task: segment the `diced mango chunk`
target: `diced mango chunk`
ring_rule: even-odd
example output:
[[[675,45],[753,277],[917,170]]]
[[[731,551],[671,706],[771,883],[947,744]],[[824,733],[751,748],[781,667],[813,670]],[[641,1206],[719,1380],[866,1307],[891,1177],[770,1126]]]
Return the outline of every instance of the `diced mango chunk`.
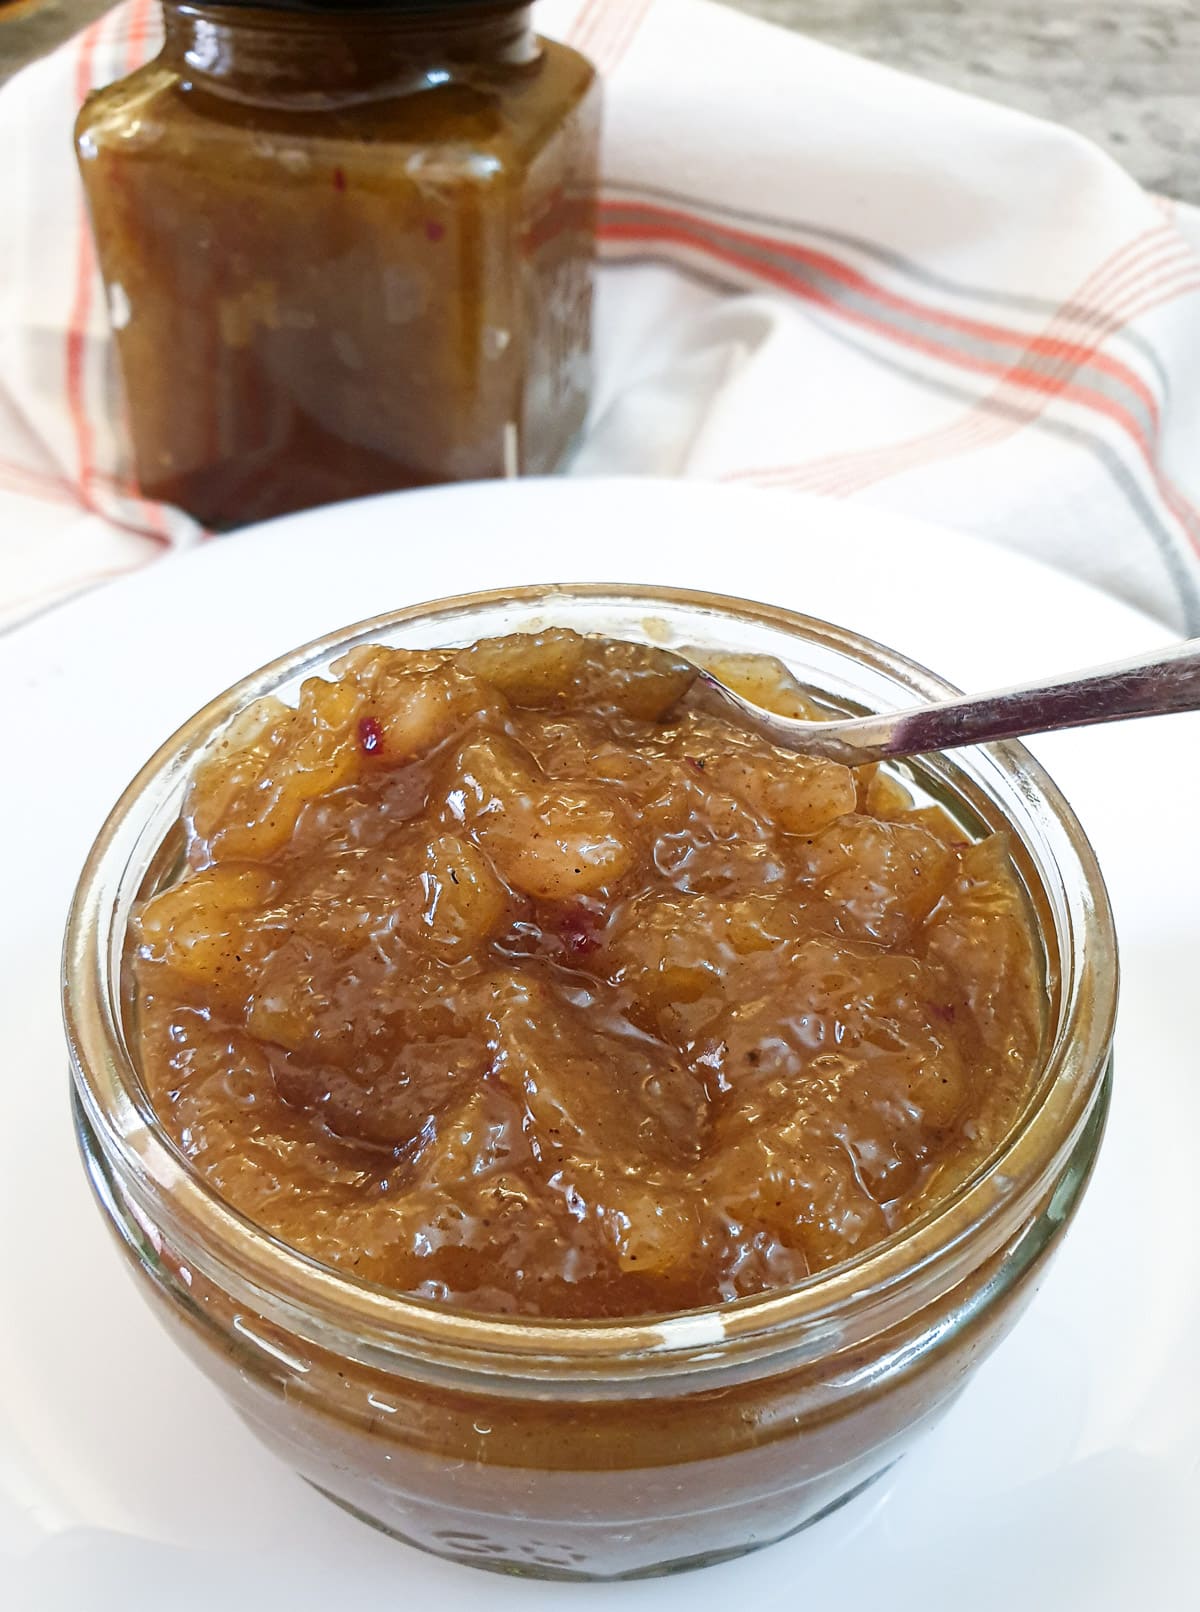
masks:
[[[540,900],[565,901],[615,884],[632,866],[637,854],[632,819],[616,794],[601,787],[547,780],[533,760],[514,743],[472,741],[455,758],[445,793],[450,817],[473,835],[510,886]]]
[[[523,707],[540,707],[565,694],[584,660],[588,642],[575,633],[550,628],[539,633],[519,634],[483,641],[460,653],[458,663],[464,670],[499,690],[513,704]]]
[[[481,946],[499,925],[507,909],[508,895],[483,852],[470,841],[458,835],[438,835],[427,844],[421,878],[424,899],[422,911],[423,937],[446,958],[466,956]]]
[[[159,893],[143,908],[138,920],[140,954],[147,962],[160,962],[189,984],[207,986],[224,1000],[244,998],[250,990],[253,974],[252,938],[246,933],[247,925],[268,906],[278,885],[267,870],[255,867],[224,865],[206,869]]]

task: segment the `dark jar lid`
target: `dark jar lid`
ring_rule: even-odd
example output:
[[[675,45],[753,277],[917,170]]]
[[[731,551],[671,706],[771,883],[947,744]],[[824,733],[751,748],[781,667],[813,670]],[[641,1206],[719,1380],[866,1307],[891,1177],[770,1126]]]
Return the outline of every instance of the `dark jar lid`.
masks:
[[[176,0],[184,9],[243,9],[265,11],[283,11],[336,16],[340,14],[348,17],[368,13],[387,13],[431,16],[460,11],[484,12],[522,9],[532,5],[532,0]]]

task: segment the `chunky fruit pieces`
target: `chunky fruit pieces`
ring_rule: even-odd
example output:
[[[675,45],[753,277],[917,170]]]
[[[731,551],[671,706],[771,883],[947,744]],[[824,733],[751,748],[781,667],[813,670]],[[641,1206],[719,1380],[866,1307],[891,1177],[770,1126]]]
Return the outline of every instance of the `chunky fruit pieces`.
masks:
[[[136,962],[144,1080],[162,1119],[213,1187],[263,1227],[327,1263],[392,1288],[479,1309],[587,1317],[693,1307],[783,1285],[850,1257],[924,1211],[940,1179],[961,1179],[1011,1125],[1038,1059],[1042,992],[1031,919],[1001,837],[973,845],[941,811],[916,808],[893,778],[780,751],[692,699],[687,665],[652,648],[551,631],[444,652],[357,648],[288,706],[267,699],[240,716],[197,770],[186,808],[188,873],[141,909]],[[811,714],[798,688],[777,663],[738,656],[718,668],[747,693],[788,713]]]

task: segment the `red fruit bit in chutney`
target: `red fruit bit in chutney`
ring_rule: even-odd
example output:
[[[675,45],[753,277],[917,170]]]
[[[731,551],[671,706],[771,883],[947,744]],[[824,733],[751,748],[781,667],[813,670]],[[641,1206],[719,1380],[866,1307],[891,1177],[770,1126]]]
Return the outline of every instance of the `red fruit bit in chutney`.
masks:
[[[339,193],[344,191],[346,187],[346,180],[344,171],[341,167],[337,167],[333,170],[332,179],[333,188]]]
[[[444,238],[446,227],[435,219],[427,219],[424,225],[424,232],[428,241],[436,244]]]
[[[358,725],[358,741],[360,749],[364,754],[371,755],[377,754],[382,746],[382,730],[379,723],[375,718],[369,716],[361,719]]]
[[[571,907],[560,917],[558,924],[558,930],[568,951],[579,956],[587,955],[597,949],[599,942],[593,927],[598,920],[598,915],[583,907]]]

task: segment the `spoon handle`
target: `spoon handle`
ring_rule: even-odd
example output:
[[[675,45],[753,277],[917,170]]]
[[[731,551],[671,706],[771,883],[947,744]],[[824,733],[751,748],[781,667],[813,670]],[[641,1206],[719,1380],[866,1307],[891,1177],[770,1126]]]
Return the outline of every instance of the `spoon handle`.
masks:
[[[1026,735],[1149,715],[1200,709],[1200,639],[1191,639],[1130,660],[1079,672],[1057,681],[1029,683],[977,696],[964,696],[905,712],[888,713],[836,723],[841,759],[853,759],[854,763],[925,753]]]

